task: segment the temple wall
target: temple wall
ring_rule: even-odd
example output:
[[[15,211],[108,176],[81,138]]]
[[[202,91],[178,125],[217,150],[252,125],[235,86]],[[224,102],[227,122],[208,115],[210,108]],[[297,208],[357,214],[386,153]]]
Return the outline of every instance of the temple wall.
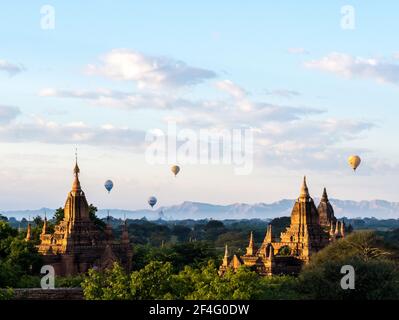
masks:
[[[29,288],[22,288],[18,289],[13,289],[13,295],[12,300],[84,300],[83,291],[81,288],[59,288],[51,289]]]

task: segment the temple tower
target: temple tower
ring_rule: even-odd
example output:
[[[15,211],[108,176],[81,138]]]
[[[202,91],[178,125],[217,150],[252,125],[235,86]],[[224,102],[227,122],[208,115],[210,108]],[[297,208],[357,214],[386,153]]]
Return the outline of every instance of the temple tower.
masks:
[[[132,251],[130,247],[128,235],[119,243],[113,241],[112,228],[108,223],[105,232],[98,226],[94,223],[90,217],[89,206],[79,180],[80,169],[76,158],[73,172],[74,176],[71,190],[68,194],[65,204],[64,211],[64,218],[55,226],[55,230],[53,234],[47,234],[47,218],[45,220],[42,232],[40,237],[41,242],[37,249],[43,256],[46,263],[53,265],[56,271],[56,275],[68,275],[85,272],[90,268],[95,267],[102,269],[111,266],[113,261],[118,261],[128,269],[130,268],[132,255]]]
[[[255,254],[256,250],[253,237],[253,233],[251,230],[249,244],[247,248],[246,249],[246,254],[247,256],[251,256]]]
[[[310,255],[324,247],[328,242],[328,234],[325,233],[319,223],[319,215],[313,200],[310,196],[306,181],[306,177],[304,177],[299,197],[296,199],[291,215],[291,223],[285,232],[281,233],[281,242],[286,243],[290,246],[294,253],[302,259],[308,260]]]
[[[331,224],[335,224],[336,223],[336,219],[334,215],[334,211],[332,206],[329,201],[326,190],[326,188],[324,188],[322,196],[319,205],[317,209],[319,216],[320,225],[323,227],[327,227],[327,228],[331,227]]]
[[[31,226],[30,222],[28,222],[27,229],[27,233],[25,239],[26,241],[30,241],[32,238]]]

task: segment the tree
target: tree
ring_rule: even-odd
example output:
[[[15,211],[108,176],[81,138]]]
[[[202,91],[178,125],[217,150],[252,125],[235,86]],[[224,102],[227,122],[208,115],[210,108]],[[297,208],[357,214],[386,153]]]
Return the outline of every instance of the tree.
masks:
[[[216,240],[218,236],[226,232],[226,229],[224,225],[221,221],[215,220],[211,220],[204,226],[205,234],[205,239],[208,240],[212,241]]]
[[[245,267],[240,267],[237,272],[228,271],[223,277],[219,276],[217,266],[211,261],[205,265],[194,268],[188,265],[178,273],[174,273],[171,262],[152,261],[138,271],[131,272],[130,279],[116,263],[112,269],[101,271],[90,270],[83,283],[84,294],[86,299],[188,299],[218,300],[235,299],[298,299],[296,292],[297,279],[291,277],[282,277],[264,278]]]
[[[0,220],[0,287],[8,287],[6,286],[16,287],[24,280],[24,276],[31,275],[38,273],[42,264],[41,256],[38,253],[36,248],[32,242],[28,242],[18,236],[18,231],[15,229],[10,227],[8,223]]]
[[[158,261],[152,261],[139,271],[135,271],[131,274],[130,285],[131,295],[133,299],[173,299],[175,295],[174,296],[171,283],[173,272],[173,268],[170,262],[163,263]]]
[[[343,239],[337,241],[327,247],[314,255],[309,265],[305,266],[302,271],[299,278],[299,289],[305,296],[314,299],[399,299],[399,279],[398,266],[395,260],[389,258],[394,254],[386,248],[384,241],[373,232],[369,231],[356,232]],[[344,275],[340,273],[343,265],[351,265],[355,271],[355,290],[343,290],[341,287],[341,280]]]
[[[131,297],[129,285],[129,278],[123,269],[118,263],[114,263],[113,267],[104,271],[99,271],[92,269],[89,270],[88,275],[82,282],[82,286],[85,298],[89,300],[123,300],[130,299]]]
[[[14,237],[18,235],[18,231],[10,226],[6,221],[2,221],[1,219],[0,224],[0,241],[6,239],[10,237]]]
[[[59,224],[64,218],[64,208],[60,207],[61,208],[56,209],[56,211],[55,211],[53,219],[55,220],[55,224]]]
[[[177,236],[177,240],[180,241],[187,241],[191,232],[191,229],[188,227],[181,225],[175,225],[173,228],[172,233]]]
[[[39,215],[37,216],[33,219],[33,223],[36,224],[34,225],[41,228],[43,225],[43,220]]]
[[[152,261],[166,262],[170,262],[176,272],[183,270],[185,266],[189,265],[190,266],[197,267],[206,264],[211,259],[218,260],[218,256],[213,246],[207,242],[200,241],[196,242],[184,243],[179,243],[171,245],[168,245],[162,248],[153,247],[148,245],[134,245],[134,251],[133,268],[137,270],[142,268]]]

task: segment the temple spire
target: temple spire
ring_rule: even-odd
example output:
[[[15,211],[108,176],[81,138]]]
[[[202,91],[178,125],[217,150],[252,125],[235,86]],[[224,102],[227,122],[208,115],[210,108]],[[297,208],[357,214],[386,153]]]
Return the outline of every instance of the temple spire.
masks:
[[[46,212],[45,215],[44,221],[43,225],[42,230],[42,235],[46,234],[47,230],[47,223]]]
[[[225,247],[225,251],[223,259],[222,264],[224,267],[228,267],[229,262],[228,255],[228,247],[226,243]]]
[[[333,236],[335,232],[334,229],[334,224],[335,223],[331,222],[330,227],[330,233],[329,231],[330,236]]]
[[[266,236],[265,237],[264,242],[267,243],[271,243],[273,239],[272,230],[272,226],[270,223],[267,228]]]
[[[249,244],[247,248],[246,249],[246,255],[254,255],[256,251],[256,249],[254,243],[253,237],[253,233],[251,230]]]
[[[337,219],[335,229],[335,236],[338,237],[340,233],[340,223]]]
[[[326,193],[326,188],[324,187],[322,196],[321,200],[322,202],[326,202],[330,201],[328,199],[327,191]]]
[[[30,241],[32,239],[31,226],[30,222],[28,220],[27,231],[26,237],[25,239],[26,241]]]
[[[302,199],[306,199],[305,200],[309,198],[310,198],[310,197],[306,181],[306,176],[304,176],[303,183],[301,188],[300,197],[298,198]]]
[[[74,181],[72,187],[72,191],[81,191],[81,188],[79,179],[80,169],[78,165],[78,161],[77,150],[76,148],[75,155],[75,166],[73,171],[74,173]]]
[[[343,220],[341,223],[341,237],[344,238],[345,236],[345,223]]]

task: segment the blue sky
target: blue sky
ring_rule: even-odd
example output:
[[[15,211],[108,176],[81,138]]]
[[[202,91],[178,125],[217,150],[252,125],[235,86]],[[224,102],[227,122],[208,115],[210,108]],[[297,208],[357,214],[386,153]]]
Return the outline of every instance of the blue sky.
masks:
[[[399,26],[397,15],[399,4],[395,1],[386,1],[382,4],[372,1],[316,1],[275,3],[271,1],[253,1],[249,4],[230,1],[139,1],[85,1],[16,2],[1,5],[0,18],[0,139],[2,162],[0,173],[4,182],[0,194],[0,210],[62,205],[71,182],[74,148],[78,146],[83,185],[90,201],[101,207],[143,208],[149,195],[157,195],[161,206],[189,200],[221,203],[273,201],[297,196],[302,176],[307,174],[311,195],[318,197],[325,185],[331,197],[356,200],[377,198],[398,201],[399,153],[396,147],[398,134],[399,48],[395,37]],[[246,125],[255,130],[254,170],[249,175],[237,176],[230,165],[185,165],[177,180],[170,176],[169,165],[150,165],[144,158],[145,143],[142,135],[153,128],[164,128],[169,118],[180,119],[177,127],[197,130],[214,127],[232,129]],[[355,29],[345,31],[341,26],[341,7],[350,4],[355,10]],[[40,9],[47,4],[55,8],[55,29],[42,30]],[[347,167],[346,159],[351,154],[359,154],[364,162],[355,174]],[[114,180],[115,188],[109,197],[101,184],[109,178]],[[153,63],[162,65],[163,69],[147,72]],[[250,110],[241,109],[249,105]]]

